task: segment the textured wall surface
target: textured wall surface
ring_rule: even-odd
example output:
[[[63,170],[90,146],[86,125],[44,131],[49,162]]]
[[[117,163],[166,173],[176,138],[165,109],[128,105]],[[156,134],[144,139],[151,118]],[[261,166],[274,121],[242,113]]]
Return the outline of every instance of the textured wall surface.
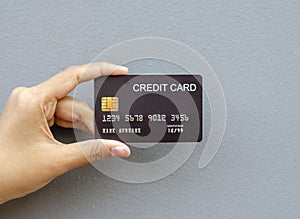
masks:
[[[154,36],[168,38],[183,42],[202,54],[216,72],[223,86],[227,104],[228,116],[227,127],[221,148],[213,161],[203,171],[197,168],[200,155],[198,148],[186,163],[178,170],[168,177],[156,182],[136,185],[119,182],[111,179],[100,173],[91,166],[79,168],[60,177],[44,188],[24,198],[12,201],[0,206],[0,218],[10,219],[27,218],[126,218],[229,218],[300,218],[300,118],[299,114],[300,108],[300,67],[299,20],[300,2],[296,0],[292,1],[240,1],[236,0],[224,1],[219,0],[205,1],[192,0],[188,1],[76,1],[50,1],[42,3],[38,1],[12,1],[2,0],[0,4],[0,76],[0,110],[1,112],[12,89],[17,86],[30,86],[40,82],[70,65],[86,63],[93,59],[102,50],[122,41],[139,37]],[[55,136],[65,142],[74,140],[70,130],[54,128]]]

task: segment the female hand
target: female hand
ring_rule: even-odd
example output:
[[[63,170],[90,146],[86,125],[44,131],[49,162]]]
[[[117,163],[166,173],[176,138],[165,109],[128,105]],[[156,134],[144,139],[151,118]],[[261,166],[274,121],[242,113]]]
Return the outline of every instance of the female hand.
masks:
[[[55,123],[61,126],[78,128],[93,134],[93,113],[87,104],[81,100],[77,100],[67,96],[79,83],[87,81],[103,75],[114,75],[127,74],[129,70],[125,67],[119,66],[109,63],[101,62],[86,65],[70,67],[46,81],[36,86],[29,88],[21,87],[14,90],[11,94],[0,118],[0,204],[12,199],[24,196],[41,188],[58,176],[70,170],[94,161],[110,157],[126,157],[130,155],[130,150],[126,145],[120,142],[112,140],[92,140],[69,144],[64,144],[56,140],[53,136],[49,128]]]

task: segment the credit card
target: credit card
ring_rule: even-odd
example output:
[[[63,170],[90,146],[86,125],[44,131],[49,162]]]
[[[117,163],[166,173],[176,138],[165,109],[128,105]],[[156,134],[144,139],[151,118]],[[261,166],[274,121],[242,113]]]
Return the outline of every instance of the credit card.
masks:
[[[202,77],[198,75],[150,75],[137,75],[105,76],[99,77],[94,80],[95,118],[95,138],[112,139],[128,143],[149,143],[172,142],[200,142],[202,139],[202,104],[203,100],[202,93]]]

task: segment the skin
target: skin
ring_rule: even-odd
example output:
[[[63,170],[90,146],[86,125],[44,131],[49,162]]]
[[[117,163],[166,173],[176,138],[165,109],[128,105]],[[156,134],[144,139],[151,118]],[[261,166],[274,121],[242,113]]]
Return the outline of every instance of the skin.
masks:
[[[87,81],[103,75],[123,75],[128,73],[128,68],[104,62],[70,67],[42,83],[30,88],[21,87],[14,89],[9,98],[0,119],[0,204],[13,199],[25,196],[43,187],[59,176],[70,170],[87,164],[94,161],[112,157],[128,157],[130,154],[130,149],[124,144],[118,141],[101,139],[91,140],[69,144],[64,144],[56,140],[53,136],[49,128],[55,123],[60,126],[68,128],[77,128],[87,132],[93,135],[93,112],[86,102],[67,96],[79,83]]]

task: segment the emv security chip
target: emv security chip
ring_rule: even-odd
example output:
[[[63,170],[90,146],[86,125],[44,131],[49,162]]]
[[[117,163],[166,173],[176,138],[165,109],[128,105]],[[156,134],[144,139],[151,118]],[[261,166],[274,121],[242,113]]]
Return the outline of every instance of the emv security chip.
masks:
[[[117,112],[119,108],[118,103],[119,105],[118,97],[102,97],[101,100],[101,108],[103,112]]]
[[[143,142],[147,143],[172,142],[200,142],[202,139],[202,77],[199,75],[123,75],[121,76],[103,76],[95,79],[94,83],[95,101],[95,138],[101,138],[118,140],[128,143],[136,143]]]

